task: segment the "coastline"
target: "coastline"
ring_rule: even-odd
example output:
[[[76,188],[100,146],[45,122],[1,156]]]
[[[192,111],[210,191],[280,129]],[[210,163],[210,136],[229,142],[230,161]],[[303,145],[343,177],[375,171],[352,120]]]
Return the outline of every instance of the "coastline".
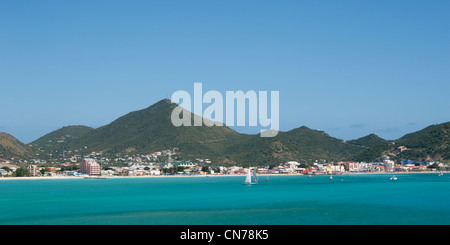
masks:
[[[233,174],[228,175],[220,174],[213,175],[155,175],[133,176],[100,176],[102,177],[106,177],[106,179],[134,178],[173,178],[194,177],[199,178],[214,177],[230,177],[234,176],[239,177],[245,176],[245,174]],[[74,179],[85,179],[85,177],[94,177],[86,179],[97,179],[93,176],[47,176],[45,177],[0,177],[0,181],[5,180],[41,180]],[[355,175],[389,175],[396,174],[394,175],[413,174],[437,174],[439,171],[426,171],[424,172],[363,172],[349,172],[337,174],[333,174],[334,176]],[[257,174],[257,176],[308,176],[304,174],[299,173],[297,174]],[[330,176],[330,174],[321,174],[316,176]],[[450,171],[442,171],[442,173],[450,173]]]

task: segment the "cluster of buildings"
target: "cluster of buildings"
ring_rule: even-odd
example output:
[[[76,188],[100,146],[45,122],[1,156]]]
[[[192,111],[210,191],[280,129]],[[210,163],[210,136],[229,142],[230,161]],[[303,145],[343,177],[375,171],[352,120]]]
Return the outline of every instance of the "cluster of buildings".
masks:
[[[45,175],[45,176],[68,175],[84,175],[97,176],[101,175],[101,165],[97,163],[95,159],[91,158],[86,158],[81,161],[79,171],[62,171],[62,167],[56,167],[40,166],[33,164],[27,165],[24,168],[27,172],[29,176],[40,176]],[[13,174],[17,170],[16,166],[11,165],[11,166],[7,168],[9,171],[0,168],[0,176],[8,176]]]
[[[129,166],[121,167],[108,166],[108,170],[102,170],[101,165],[97,163],[95,159],[91,158],[84,158],[81,163],[78,171],[66,171],[60,174],[71,176],[150,176],[173,175],[205,175],[209,174],[218,175],[245,175],[248,171],[248,167],[234,166],[229,167],[219,166],[208,167],[187,161],[175,161],[161,164],[155,163],[134,163]],[[287,162],[274,167],[261,167],[255,166],[257,173],[261,175],[278,174],[305,174],[309,175],[332,174],[338,174],[362,172],[376,172],[380,173],[384,172],[401,171],[424,171],[428,169],[426,165],[409,164],[403,165],[399,164],[395,165],[394,161],[387,158],[380,162],[368,163],[351,161],[331,163],[315,163],[311,166],[293,161]],[[27,169],[31,172],[39,170],[32,166]],[[56,169],[50,169],[49,173],[54,173]]]
[[[441,168],[448,168],[448,166],[441,163],[437,163],[433,161],[424,161],[418,162],[416,161],[408,163],[397,164],[387,156],[383,156],[381,162],[371,162],[371,163],[351,161],[332,163],[314,164],[314,166],[309,169],[303,170],[305,171],[301,173],[316,174],[337,174],[347,172],[353,173],[358,172],[400,172],[423,171],[427,171],[428,167],[436,163]]]
[[[58,165],[61,167],[54,167],[44,166],[45,162],[37,159],[31,159],[26,164],[25,170],[32,176],[54,176],[58,175],[73,176],[147,176],[170,175],[204,175],[208,174],[233,175],[247,175],[248,167],[233,166],[229,167],[219,166],[215,166],[210,159],[197,159],[193,162],[187,161],[180,161],[172,156],[177,154],[175,149],[165,150],[146,155],[125,155],[105,156],[100,153],[93,152],[87,156],[73,155],[65,162]],[[306,174],[310,175],[329,174],[337,174],[357,172],[373,172],[426,171],[430,165],[437,164],[445,170],[448,166],[430,161],[416,161],[404,160],[401,164],[397,164],[387,156],[383,156],[380,162],[371,162],[371,163],[351,161],[326,163],[326,162],[316,162],[312,164],[301,163],[294,161],[290,161],[282,163],[277,166],[265,167],[258,167],[256,162],[252,167],[256,167],[257,174]],[[15,169],[13,168],[9,171],[0,168],[0,176],[7,176],[12,174]],[[103,165],[107,169],[102,169]]]

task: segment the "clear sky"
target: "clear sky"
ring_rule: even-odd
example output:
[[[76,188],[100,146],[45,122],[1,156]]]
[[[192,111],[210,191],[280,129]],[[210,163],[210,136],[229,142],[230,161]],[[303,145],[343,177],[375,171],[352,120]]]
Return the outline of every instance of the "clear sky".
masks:
[[[56,129],[69,125],[103,126],[129,112],[145,108],[179,90],[193,91],[193,82],[202,82],[204,90],[280,91],[280,130],[285,131],[302,126],[323,130],[332,136],[346,140],[374,133],[386,139],[394,139],[432,124],[450,121],[450,1],[397,1],[393,0],[353,1],[318,0],[272,1],[202,1],[198,0],[170,1],[34,1],[2,0],[0,6],[0,130],[28,143]],[[251,129],[237,129],[237,131],[251,133]]]

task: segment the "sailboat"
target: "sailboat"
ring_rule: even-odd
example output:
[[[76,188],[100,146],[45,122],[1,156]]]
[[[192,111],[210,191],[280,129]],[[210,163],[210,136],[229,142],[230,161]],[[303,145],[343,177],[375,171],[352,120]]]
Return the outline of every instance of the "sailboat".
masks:
[[[391,180],[397,180],[397,177],[395,175],[395,171],[394,174],[390,179]]]
[[[254,182],[252,182],[252,175],[251,168],[249,167],[247,175],[244,183],[242,184],[247,185],[253,185],[258,184],[258,181],[256,175],[256,168],[253,174],[254,180]]]

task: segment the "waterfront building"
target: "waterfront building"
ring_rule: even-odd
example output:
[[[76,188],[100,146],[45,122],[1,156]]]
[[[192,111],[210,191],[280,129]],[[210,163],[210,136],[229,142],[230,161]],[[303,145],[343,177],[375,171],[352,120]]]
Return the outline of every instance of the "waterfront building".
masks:
[[[80,165],[80,171],[81,173],[85,173],[89,175],[100,175],[101,171],[101,168],[99,164],[92,158],[84,158],[81,164]]]
[[[4,176],[9,175],[9,172],[3,169],[0,169],[0,176]]]
[[[147,172],[151,175],[160,175],[161,174],[160,170],[156,169],[151,169]]]
[[[65,172],[67,176],[76,176],[77,174],[77,172],[75,171],[67,171]]]
[[[27,169],[31,176],[36,176],[37,166],[35,165],[29,165],[27,168]]]
[[[395,165],[394,161],[386,159],[383,160],[383,164],[384,166],[386,171],[393,171],[394,169],[394,165]]]
[[[345,169],[346,171],[353,172],[359,172],[360,170],[359,166],[360,164],[358,162],[354,161],[348,161],[344,163]]]

